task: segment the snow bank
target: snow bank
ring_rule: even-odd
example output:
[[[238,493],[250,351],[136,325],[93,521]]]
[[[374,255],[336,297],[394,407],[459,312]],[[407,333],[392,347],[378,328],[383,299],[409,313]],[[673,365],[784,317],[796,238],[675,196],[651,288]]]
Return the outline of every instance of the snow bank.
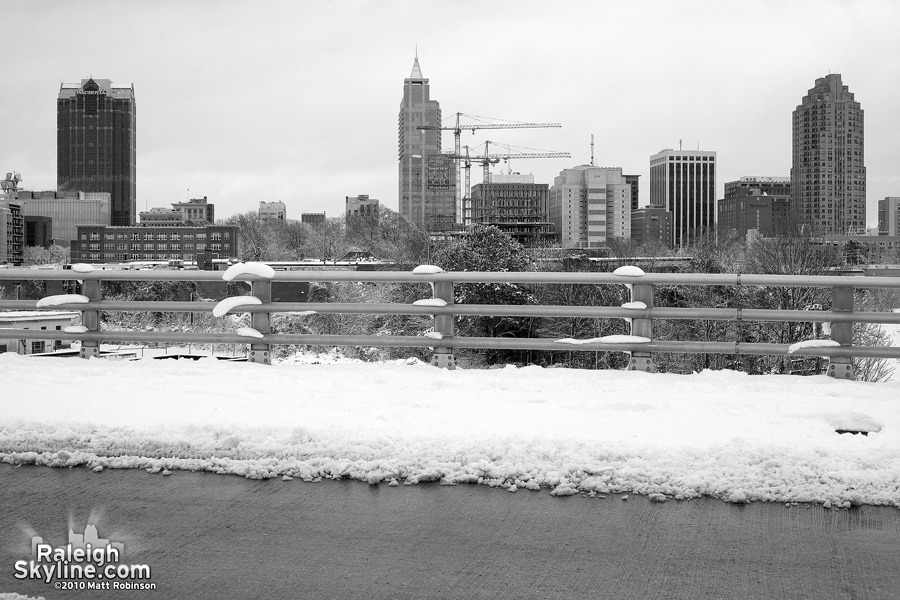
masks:
[[[223,299],[223,300],[217,303],[212,312],[213,316],[218,317],[224,316],[228,312],[237,307],[247,305],[259,305],[263,302],[254,296],[236,296]]]
[[[140,468],[177,477],[180,469],[236,474],[252,478],[350,478],[371,483],[410,485],[426,481],[481,484],[508,489],[553,491],[554,495],[623,493],[678,499],[708,495],[728,501],[818,502],[835,508],[863,504],[900,506],[900,383],[869,384],[824,377],[754,376],[728,371],[706,371],[692,375],[652,374],[639,372],[525,368],[449,371],[404,361],[387,364],[346,363],[267,366],[209,360],[124,362],[40,360],[9,353],[0,355],[4,397],[25,397],[41,381],[41,403],[7,403],[0,415],[0,461],[63,467],[104,468],[92,477],[104,477],[110,468]],[[868,435],[838,435],[835,430],[851,423],[873,425]],[[297,394],[297,381],[303,381],[304,393]]]
[[[417,274],[432,274],[444,272],[442,268],[432,265],[419,265],[413,269],[412,273]]]
[[[236,330],[237,335],[244,337],[258,338],[262,338],[265,336],[263,334],[254,328],[248,327],[241,327]]]
[[[238,263],[228,268],[222,275],[222,279],[226,281],[231,281],[240,275],[252,275],[266,279],[271,279],[275,277],[275,272],[273,268],[263,263],[257,262],[249,262],[245,263]]]
[[[80,273],[89,273],[95,270],[93,266],[89,264],[78,263],[71,265],[71,270]]]
[[[840,347],[840,343],[834,340],[812,339],[791,344],[788,349],[788,354],[792,354],[801,349],[812,348]]]
[[[37,308],[45,307],[79,303],[87,303],[91,301],[87,296],[76,294],[66,294],[62,295],[57,295],[49,296],[39,299],[36,304]]]

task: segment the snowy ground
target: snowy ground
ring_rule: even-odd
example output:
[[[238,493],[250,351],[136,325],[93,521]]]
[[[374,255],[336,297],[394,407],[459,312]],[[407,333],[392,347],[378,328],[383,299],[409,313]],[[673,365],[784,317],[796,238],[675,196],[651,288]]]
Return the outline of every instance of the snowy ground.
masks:
[[[671,499],[708,495],[731,501],[818,502],[837,507],[861,503],[900,506],[900,382],[874,384],[835,380],[827,377],[753,376],[727,371],[682,375],[508,367],[503,369],[443,371],[414,360],[385,364],[334,361],[332,356],[303,357],[275,366],[202,360],[114,362],[31,358],[8,353],[0,356],[0,461],[89,467],[101,474],[102,468],[140,468],[177,477],[177,469],[205,470],[257,478],[351,478],[389,485],[432,481],[486,484],[524,493],[542,488],[556,495],[621,493],[662,494]],[[868,435],[836,434],[835,429],[871,430]]]

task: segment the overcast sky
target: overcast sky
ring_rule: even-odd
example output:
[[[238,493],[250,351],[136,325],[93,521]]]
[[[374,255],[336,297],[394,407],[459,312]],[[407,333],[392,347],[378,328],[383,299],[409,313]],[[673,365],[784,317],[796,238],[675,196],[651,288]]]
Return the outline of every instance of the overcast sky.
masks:
[[[56,189],[56,99],[60,84],[91,76],[134,85],[137,105],[137,189],[139,210],[195,197],[208,196],[220,217],[257,209],[259,200],[286,202],[290,219],[306,212],[342,213],[345,196],[368,194],[397,210],[397,120],[404,78],[410,75],[415,54],[448,123],[456,112],[515,121],[560,122],[563,128],[464,132],[463,145],[483,146],[485,140],[542,150],[571,152],[572,159],[514,160],[511,168],[549,184],[561,169],[590,162],[590,136],[595,134],[595,163],[641,175],[641,206],[649,203],[649,156],[667,147],[718,151],[718,198],[725,182],[747,175],[789,176],[791,164],[791,114],[818,76],[839,72],[865,111],[868,224],[877,224],[877,200],[900,193],[900,3],[892,1],[569,1],[373,1],[320,2],[157,0],[152,2],[3,0],[0,58],[5,83],[0,89],[0,171],[21,171],[25,190]],[[452,132],[444,133],[444,149],[453,149]],[[480,181],[480,170],[473,168],[473,184]]]

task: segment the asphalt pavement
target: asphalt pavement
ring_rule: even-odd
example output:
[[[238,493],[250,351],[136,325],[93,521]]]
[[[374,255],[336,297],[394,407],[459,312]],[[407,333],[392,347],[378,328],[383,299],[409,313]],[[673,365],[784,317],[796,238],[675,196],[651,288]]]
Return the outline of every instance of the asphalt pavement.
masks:
[[[834,511],[818,505],[731,504],[708,498],[685,501],[651,502],[643,496],[552,497],[548,490],[508,492],[500,488],[470,485],[371,486],[357,481],[248,480],[240,477],[177,471],[168,476],[136,470],[59,469],[1,464],[0,469],[0,591],[47,598],[266,599],[588,599],[895,599],[900,598],[900,509],[866,506]],[[79,534],[91,521],[101,538],[125,544],[120,564],[148,565],[155,590],[59,590],[44,581],[15,579],[15,561],[29,560],[33,534],[56,546],[66,544],[70,526]]]

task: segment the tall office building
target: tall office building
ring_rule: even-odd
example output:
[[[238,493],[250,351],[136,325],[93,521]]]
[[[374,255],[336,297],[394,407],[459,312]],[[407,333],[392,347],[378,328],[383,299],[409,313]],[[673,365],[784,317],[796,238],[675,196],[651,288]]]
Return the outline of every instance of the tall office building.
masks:
[[[114,84],[109,79],[83,79],[80,84],[61,84],[57,102],[57,187],[59,191],[109,192],[111,200],[111,223],[115,226],[134,225],[137,219],[136,198],[136,113],[133,85]]]
[[[454,160],[441,152],[441,129],[417,129],[423,125],[441,127],[441,110],[438,102],[430,99],[429,79],[424,78],[416,56],[410,77],[404,79],[404,91],[398,118],[399,172],[399,204],[400,214],[419,227],[432,232],[447,231],[457,227],[457,212],[455,192]]]
[[[676,248],[687,245],[698,236],[714,232],[716,221],[716,151],[693,151],[665,149],[650,157],[650,203],[652,207],[661,207],[672,213],[672,236],[671,245]]]
[[[561,171],[550,190],[548,216],[554,226],[563,248],[589,249],[606,247],[608,240],[614,237],[627,241],[631,236],[631,188],[623,176],[621,168],[598,167],[589,165],[583,165]]]
[[[854,96],[842,82],[840,74],[831,74],[815,80],[815,85],[802,100],[793,113],[792,209],[799,223],[808,225],[815,234],[847,235],[864,232],[866,223],[866,170],[864,164],[864,113]]]
[[[878,236],[896,236],[900,235],[900,197],[886,197],[878,202]]]

